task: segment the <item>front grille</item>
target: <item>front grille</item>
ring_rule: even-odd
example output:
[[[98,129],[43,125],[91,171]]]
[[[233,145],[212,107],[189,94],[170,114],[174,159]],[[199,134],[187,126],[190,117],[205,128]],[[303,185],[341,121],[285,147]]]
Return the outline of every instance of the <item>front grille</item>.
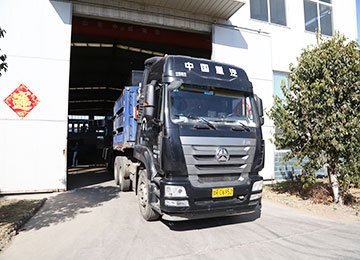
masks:
[[[242,173],[249,173],[253,162],[255,151],[255,147],[256,139],[225,138],[203,137],[181,137],[181,140],[183,149],[188,172],[190,179],[194,180],[194,178],[203,183],[210,182],[231,181],[235,181],[239,179]],[[220,163],[216,158],[216,151],[219,147],[226,148],[230,155],[229,160]]]
[[[230,165],[223,164],[219,164],[217,165],[196,165],[196,168],[200,170],[213,170],[215,171],[221,169],[236,170],[240,170],[241,166],[243,166],[243,164],[228,164]]]
[[[235,181],[239,179],[241,175],[240,173],[235,173],[237,174],[209,174],[199,175],[198,177],[199,181],[204,183],[209,182],[222,182],[231,181]]]
[[[205,160],[210,161],[214,159],[214,155],[193,155],[195,159],[200,161],[202,161],[200,160],[207,161]],[[241,159],[245,157],[247,155],[231,155],[231,159]]]

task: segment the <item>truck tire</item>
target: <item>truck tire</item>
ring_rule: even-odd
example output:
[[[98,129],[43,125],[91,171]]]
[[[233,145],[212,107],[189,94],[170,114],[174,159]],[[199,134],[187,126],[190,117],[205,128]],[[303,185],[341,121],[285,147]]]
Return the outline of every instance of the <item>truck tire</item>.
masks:
[[[117,156],[114,161],[114,181],[116,185],[119,185],[119,180],[120,164],[120,160],[121,160],[120,158],[122,157],[118,156]]]
[[[143,217],[146,221],[151,221],[159,219],[160,215],[155,211],[152,208],[150,204],[150,193],[148,192],[150,188],[150,184],[148,179],[147,177],[146,170],[140,170],[138,183],[137,188],[137,194],[140,211]]]
[[[131,186],[131,180],[128,178],[130,177],[126,178],[125,177],[127,169],[127,160],[129,160],[125,157],[120,157],[120,163],[119,176],[119,180],[120,190],[123,191],[129,191]]]

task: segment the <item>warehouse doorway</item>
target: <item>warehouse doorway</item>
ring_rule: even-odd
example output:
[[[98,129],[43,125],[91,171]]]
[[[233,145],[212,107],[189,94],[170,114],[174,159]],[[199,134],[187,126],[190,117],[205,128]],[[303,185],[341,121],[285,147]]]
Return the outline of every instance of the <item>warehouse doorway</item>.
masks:
[[[151,27],[147,26],[78,17],[73,17],[70,68],[68,127],[68,168],[72,168],[70,172],[74,171],[73,165],[89,168],[103,166],[102,153],[104,147],[111,146],[112,138],[111,121],[114,102],[121,94],[124,86],[132,85],[132,76],[138,71],[142,71],[144,62],[148,58],[155,56],[163,56],[167,54],[184,55],[209,59],[211,55],[211,34],[202,34]],[[77,160],[73,161],[73,155],[77,150]]]

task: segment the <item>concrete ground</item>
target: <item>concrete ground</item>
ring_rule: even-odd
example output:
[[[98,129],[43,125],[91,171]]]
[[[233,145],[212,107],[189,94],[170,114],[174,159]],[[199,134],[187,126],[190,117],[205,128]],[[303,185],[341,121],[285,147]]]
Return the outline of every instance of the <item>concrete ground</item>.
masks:
[[[83,186],[77,184],[75,189],[49,197],[43,208],[33,217],[5,251],[0,254],[0,259],[10,260],[15,259],[130,259],[286,259],[360,259],[360,222],[342,223],[313,216],[264,200],[262,211],[255,214],[221,218],[176,222],[160,221],[147,223],[140,214],[134,192],[120,193],[112,181],[101,175],[105,181]]]

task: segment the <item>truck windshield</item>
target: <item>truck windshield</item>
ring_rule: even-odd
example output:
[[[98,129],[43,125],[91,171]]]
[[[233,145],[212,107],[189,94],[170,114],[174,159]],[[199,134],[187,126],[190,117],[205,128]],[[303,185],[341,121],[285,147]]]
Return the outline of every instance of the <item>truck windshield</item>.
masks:
[[[171,118],[174,123],[181,124],[194,124],[200,121],[207,121],[214,125],[240,125],[250,127],[257,127],[255,114],[253,97],[248,93],[208,86],[190,85],[184,84],[181,87],[170,92],[170,102]]]

